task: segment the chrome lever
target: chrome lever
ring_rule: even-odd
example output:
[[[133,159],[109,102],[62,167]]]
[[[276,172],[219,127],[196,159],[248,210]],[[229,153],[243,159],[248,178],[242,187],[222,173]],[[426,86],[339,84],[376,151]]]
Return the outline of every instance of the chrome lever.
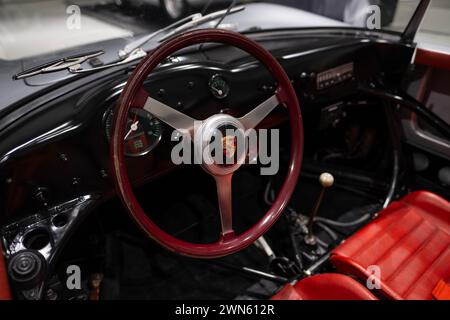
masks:
[[[332,174],[328,173],[322,173],[319,178],[319,181],[322,187],[322,188],[316,203],[311,213],[307,226],[308,230],[308,234],[305,236],[304,240],[307,245],[315,246],[317,243],[317,239],[312,230],[314,222],[315,217],[316,217],[322,203],[324,194],[326,189],[330,187],[334,184],[334,178]]]

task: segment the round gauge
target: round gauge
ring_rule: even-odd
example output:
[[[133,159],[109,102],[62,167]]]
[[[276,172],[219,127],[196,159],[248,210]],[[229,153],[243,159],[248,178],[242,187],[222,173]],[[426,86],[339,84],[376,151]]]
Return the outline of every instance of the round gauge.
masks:
[[[219,99],[223,99],[227,97],[230,91],[230,88],[228,84],[225,80],[221,75],[216,74],[212,77],[211,78],[208,85],[213,96]]]
[[[125,155],[127,156],[134,157],[146,155],[156,147],[162,138],[162,123],[150,113],[143,109],[136,108],[132,108],[129,113],[124,141],[125,145]],[[110,141],[113,128],[114,110],[115,109],[111,108],[106,111],[104,118],[105,124],[105,132],[108,139]]]

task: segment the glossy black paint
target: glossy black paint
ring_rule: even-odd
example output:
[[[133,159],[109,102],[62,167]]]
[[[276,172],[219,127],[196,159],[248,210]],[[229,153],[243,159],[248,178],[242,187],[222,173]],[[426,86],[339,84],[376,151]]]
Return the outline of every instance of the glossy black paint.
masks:
[[[20,216],[32,214],[45,206],[36,194],[39,188],[46,188],[48,198],[45,202],[49,206],[72,199],[80,195],[96,193],[104,199],[114,195],[113,185],[109,178],[109,149],[101,119],[105,110],[114,103],[118,93],[129,75],[131,65],[115,70],[107,70],[91,75],[73,77],[41,92],[8,114],[4,113],[1,121],[0,170],[2,204],[0,222],[15,220]],[[371,83],[381,78],[394,90],[399,86],[400,80],[411,60],[413,48],[399,43],[380,43],[369,38],[341,35],[297,34],[291,31],[284,33],[252,35],[277,57],[293,81],[302,107],[306,112],[317,109],[358,93],[358,85]],[[269,96],[275,84],[267,72],[237,49],[214,45],[203,47],[202,52],[195,50],[183,52],[170,62],[162,66],[147,81],[146,90],[153,96],[193,117],[201,119],[221,111],[229,112],[236,116],[241,116]],[[170,135],[165,135],[160,145],[147,156],[129,160],[130,174],[137,185],[175,168],[170,161]],[[317,90],[315,75],[321,71],[354,61],[354,78],[325,90]],[[220,100],[212,97],[208,87],[209,79],[215,74],[221,74],[231,87],[229,97]]]

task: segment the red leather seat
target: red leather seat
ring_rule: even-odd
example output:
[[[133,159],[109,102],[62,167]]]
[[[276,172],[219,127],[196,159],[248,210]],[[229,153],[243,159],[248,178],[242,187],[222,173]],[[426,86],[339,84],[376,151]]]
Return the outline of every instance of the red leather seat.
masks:
[[[331,261],[339,271],[356,276],[362,279],[367,279],[372,273],[367,270],[369,266],[379,266],[381,291],[385,296],[395,299],[433,299],[432,292],[440,280],[450,281],[450,203],[444,199],[434,194],[422,191],[412,193],[401,200],[393,203],[380,213],[379,217],[353,235],[332,252]]]
[[[3,250],[0,242],[0,300],[10,300],[11,298],[11,294],[8,280],[7,271],[3,254]]]
[[[298,282],[294,285],[289,284],[282,288],[276,295],[272,297],[272,300],[378,300],[369,290],[352,278],[339,274],[321,274],[306,278]]]

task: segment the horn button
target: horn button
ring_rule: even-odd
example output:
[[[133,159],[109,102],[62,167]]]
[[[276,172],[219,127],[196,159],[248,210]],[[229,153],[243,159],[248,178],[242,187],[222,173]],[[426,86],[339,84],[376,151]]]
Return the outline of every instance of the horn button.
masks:
[[[194,134],[195,144],[195,150],[197,159],[201,159],[202,166],[204,170],[213,175],[219,176],[229,174],[237,170],[245,162],[246,156],[246,141],[245,128],[239,120],[229,115],[223,114],[219,114],[211,117],[204,121],[200,127],[196,129]]]

